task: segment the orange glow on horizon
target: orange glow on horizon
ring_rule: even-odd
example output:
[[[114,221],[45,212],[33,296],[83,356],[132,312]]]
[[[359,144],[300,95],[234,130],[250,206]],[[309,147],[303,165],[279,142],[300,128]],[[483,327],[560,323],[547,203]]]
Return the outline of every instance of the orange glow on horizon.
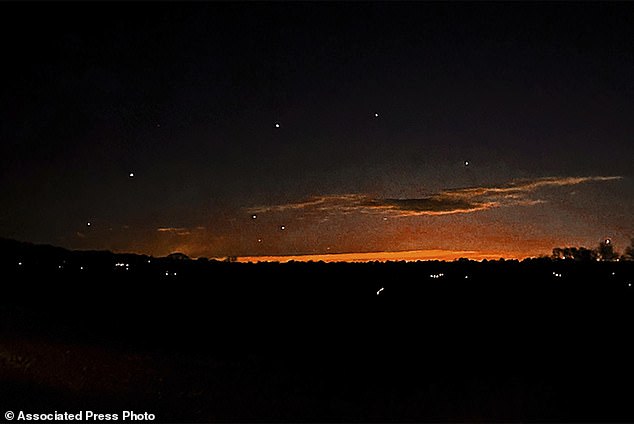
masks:
[[[461,258],[466,258],[479,261],[485,259],[521,259],[538,256],[530,253],[520,254],[517,252],[511,253],[468,251],[436,250],[392,251],[378,252],[343,253],[323,254],[291,255],[269,256],[257,256],[239,257],[237,262],[281,262],[298,261],[305,262],[312,261],[316,262],[320,261],[327,262],[366,262],[377,261],[381,262],[392,261],[429,261],[433,260],[448,261],[452,261]]]

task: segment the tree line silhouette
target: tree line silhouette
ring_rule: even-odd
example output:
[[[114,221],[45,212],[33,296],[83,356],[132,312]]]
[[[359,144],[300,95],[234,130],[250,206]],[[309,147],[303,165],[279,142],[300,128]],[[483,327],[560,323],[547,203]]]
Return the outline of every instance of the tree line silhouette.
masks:
[[[606,239],[600,242],[596,248],[591,249],[584,247],[559,247],[553,248],[551,258],[554,259],[560,259],[580,261],[584,262],[591,261],[618,261],[622,260],[627,261],[634,261],[634,238],[632,238],[630,245],[626,247],[623,254],[619,254],[615,249],[613,242],[609,239]]]

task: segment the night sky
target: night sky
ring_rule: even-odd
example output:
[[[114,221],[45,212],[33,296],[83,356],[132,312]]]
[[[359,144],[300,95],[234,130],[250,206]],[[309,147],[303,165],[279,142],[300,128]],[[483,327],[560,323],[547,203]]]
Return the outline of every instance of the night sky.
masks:
[[[0,119],[0,236],[79,249],[103,249],[161,255],[177,251],[196,257],[314,255],[348,253],[341,259],[376,258],[522,257],[549,253],[554,246],[594,246],[609,237],[621,252],[634,234],[634,3],[604,3],[123,3],[0,3],[1,64]]]

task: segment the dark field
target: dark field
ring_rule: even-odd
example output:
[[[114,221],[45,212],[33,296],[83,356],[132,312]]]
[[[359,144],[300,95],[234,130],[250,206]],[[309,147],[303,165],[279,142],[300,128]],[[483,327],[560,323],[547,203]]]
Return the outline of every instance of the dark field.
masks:
[[[2,296],[0,302],[0,407],[4,410],[39,412],[90,410],[105,413],[131,410],[156,414],[156,421],[200,422],[275,421],[299,422],[542,421],[634,421],[633,339],[634,263],[555,261],[544,259],[523,261],[326,264],[319,263],[249,264],[161,259],[101,252],[72,252],[2,240]]]

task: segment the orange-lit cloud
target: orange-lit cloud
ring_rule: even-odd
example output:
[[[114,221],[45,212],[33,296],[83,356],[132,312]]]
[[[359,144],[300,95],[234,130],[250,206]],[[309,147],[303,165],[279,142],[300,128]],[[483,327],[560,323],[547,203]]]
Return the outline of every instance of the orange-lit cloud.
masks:
[[[376,198],[363,194],[330,195],[315,197],[302,201],[278,205],[261,206],[250,208],[248,212],[255,213],[295,211],[301,211],[306,214],[347,214],[351,213],[374,214],[381,214],[402,217],[406,216],[462,214],[503,207],[520,206],[528,206],[546,202],[533,196],[538,190],[549,187],[559,187],[577,185],[582,183],[619,180],[621,176],[590,176],[588,177],[548,177],[530,180],[518,180],[505,185],[476,187],[443,190],[421,198]]]

